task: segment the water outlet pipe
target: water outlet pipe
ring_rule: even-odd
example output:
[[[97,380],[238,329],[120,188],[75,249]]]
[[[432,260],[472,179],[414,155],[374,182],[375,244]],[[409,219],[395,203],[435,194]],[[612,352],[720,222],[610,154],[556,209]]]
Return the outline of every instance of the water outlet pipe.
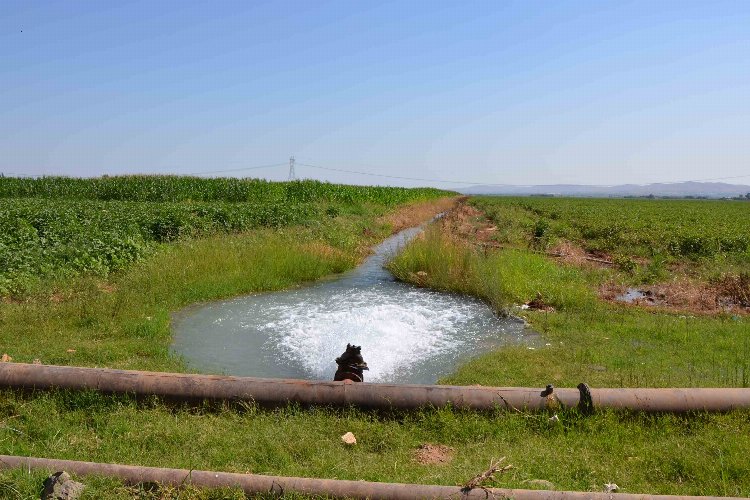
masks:
[[[276,406],[290,403],[346,406],[351,405],[366,408],[414,409],[426,406],[442,407],[448,405],[479,410],[502,408],[513,410],[540,410],[564,407],[578,407],[585,411],[610,408],[650,412],[681,412],[700,411],[723,412],[750,407],[750,388],[589,388],[585,383],[576,388],[547,389],[510,387],[411,385],[295,380],[188,374],[9,363],[0,363],[0,388],[35,390],[68,389],[77,390],[94,390],[110,394],[128,394],[136,396],[158,396],[166,399],[189,402],[212,401],[236,401],[253,402],[267,406]]]
[[[241,489],[248,495],[270,493],[282,496],[289,493],[326,496],[335,498],[408,500],[425,499],[468,499],[513,498],[519,500],[582,500],[586,499],[601,500],[692,500],[722,498],[711,497],[654,495],[640,495],[632,494],[488,488],[463,489],[458,486],[446,486],[342,480],[274,476],[136,466],[76,461],[0,455],[0,469],[20,468],[28,470],[37,469],[52,471],[65,471],[78,475],[96,475],[118,478],[127,484],[156,483],[177,487],[185,485],[208,488],[232,487]]]

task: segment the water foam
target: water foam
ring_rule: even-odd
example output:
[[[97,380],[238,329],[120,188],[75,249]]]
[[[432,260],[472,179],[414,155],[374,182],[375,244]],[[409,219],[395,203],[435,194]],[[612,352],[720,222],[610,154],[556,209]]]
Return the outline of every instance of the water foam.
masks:
[[[353,293],[333,296],[324,303],[301,303],[268,311],[279,318],[260,326],[269,336],[269,341],[283,346],[284,355],[289,361],[301,364],[314,378],[329,378],[335,367],[333,360],[342,353],[346,342],[361,346],[366,358],[370,360],[370,369],[366,374],[367,381],[393,381],[402,372],[408,371],[415,359],[433,358],[454,349],[460,349],[468,339],[462,339],[458,334],[472,316],[469,304],[459,304],[437,295],[426,301],[424,294],[412,292],[385,300],[377,291],[364,290]]]

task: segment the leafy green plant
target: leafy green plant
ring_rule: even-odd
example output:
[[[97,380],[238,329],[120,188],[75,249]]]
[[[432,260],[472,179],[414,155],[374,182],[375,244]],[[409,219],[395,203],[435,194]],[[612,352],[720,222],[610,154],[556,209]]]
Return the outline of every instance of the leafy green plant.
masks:
[[[66,279],[86,273],[102,276],[122,270],[151,253],[160,244],[220,233],[236,233],[264,227],[276,228],[336,217],[346,209],[350,212],[369,206],[392,207],[399,204],[444,196],[448,192],[427,188],[416,189],[339,185],[310,181],[278,183],[252,179],[205,179],[169,176],[130,176],[87,179],[52,177],[36,179],[0,178],[0,295],[21,295],[45,279]]]

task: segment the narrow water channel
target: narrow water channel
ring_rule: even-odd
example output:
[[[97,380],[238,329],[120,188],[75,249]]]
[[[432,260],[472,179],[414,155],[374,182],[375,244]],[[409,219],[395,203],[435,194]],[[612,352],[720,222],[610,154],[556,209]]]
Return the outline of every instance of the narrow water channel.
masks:
[[[434,383],[441,377],[452,373],[458,364],[470,358],[508,343],[521,342],[535,335],[525,330],[521,320],[498,317],[485,303],[468,297],[431,291],[397,281],[383,266],[398,249],[421,232],[422,228],[410,228],[382,242],[367,260],[357,268],[334,278],[292,290],[250,295],[230,300],[193,306],[176,314],[173,320],[173,352],[183,357],[191,369],[205,372],[244,376],[332,380],[336,367],[334,359],[345,350],[347,342],[360,346],[370,370],[365,372],[365,382]]]

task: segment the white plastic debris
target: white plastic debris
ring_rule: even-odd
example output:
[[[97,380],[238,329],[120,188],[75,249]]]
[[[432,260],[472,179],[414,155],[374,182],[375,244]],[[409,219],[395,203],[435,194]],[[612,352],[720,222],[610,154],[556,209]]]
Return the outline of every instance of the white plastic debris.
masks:
[[[619,486],[617,484],[613,483],[606,483],[604,486],[605,490],[604,488],[605,493],[611,493],[616,492],[619,490]]]

